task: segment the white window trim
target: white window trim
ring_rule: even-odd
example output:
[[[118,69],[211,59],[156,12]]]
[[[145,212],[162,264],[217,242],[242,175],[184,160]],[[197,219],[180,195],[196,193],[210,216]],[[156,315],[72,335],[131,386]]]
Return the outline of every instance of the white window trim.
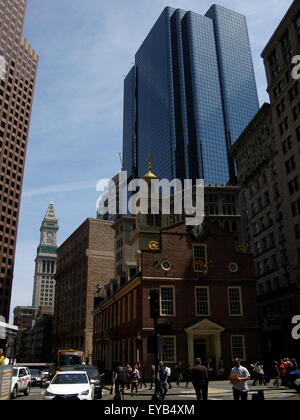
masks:
[[[174,349],[174,360],[162,360],[163,363],[176,363],[177,359],[177,337],[174,335],[164,335],[160,337],[163,338],[171,338],[173,339]],[[162,351],[161,356],[162,358],[163,353]]]
[[[175,286],[171,286],[163,285],[161,286],[160,287],[160,317],[176,317],[176,301]],[[162,314],[162,298],[161,289],[168,289],[166,288],[174,290],[172,291],[173,301],[173,313],[172,315],[168,314]]]
[[[233,337],[242,337],[243,341],[243,349],[244,357],[239,359],[242,361],[246,361],[247,359],[246,344],[245,335],[239,334],[233,334],[235,335],[231,335],[231,350],[232,358],[236,357],[235,353],[234,355],[233,352],[233,341],[232,343]]]
[[[195,262],[198,260],[195,260],[195,247],[200,246],[204,248],[205,250],[205,263],[207,266],[208,260],[208,256],[207,245],[205,244],[193,244],[193,264],[194,272],[202,272],[202,270],[197,270],[195,267]]]
[[[211,309],[210,294],[210,290],[209,286],[196,286],[195,289],[195,312],[197,317],[200,317],[211,316]],[[197,289],[207,289],[208,308],[208,313],[206,314],[198,314],[197,309]]]
[[[229,316],[232,317],[243,317],[244,315],[243,305],[242,288],[241,286],[229,286],[227,289],[228,300],[228,304]],[[237,289],[239,290],[240,306],[240,314],[231,314],[230,309],[230,299],[229,290],[232,289]]]

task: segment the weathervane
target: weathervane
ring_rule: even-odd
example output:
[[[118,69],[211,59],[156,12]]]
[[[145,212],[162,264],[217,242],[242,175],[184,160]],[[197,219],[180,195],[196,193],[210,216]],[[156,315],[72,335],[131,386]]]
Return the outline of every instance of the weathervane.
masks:
[[[151,172],[152,172],[152,162],[154,161],[154,157],[150,154],[149,154],[147,159],[148,161],[148,171]]]

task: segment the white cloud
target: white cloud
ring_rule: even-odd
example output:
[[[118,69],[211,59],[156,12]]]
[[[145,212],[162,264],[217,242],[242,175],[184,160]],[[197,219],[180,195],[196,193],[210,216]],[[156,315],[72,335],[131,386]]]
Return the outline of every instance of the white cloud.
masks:
[[[96,190],[96,181],[86,181],[82,182],[78,182],[55,185],[47,186],[24,191],[23,196],[24,197],[30,197],[47,194],[56,193],[76,191],[85,190]]]

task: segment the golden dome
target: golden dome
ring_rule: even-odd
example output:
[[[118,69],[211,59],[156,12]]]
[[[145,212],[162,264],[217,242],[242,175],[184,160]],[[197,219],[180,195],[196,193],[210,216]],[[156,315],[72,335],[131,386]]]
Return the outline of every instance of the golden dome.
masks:
[[[147,173],[146,175],[145,173],[144,179],[157,179],[157,176],[154,174],[153,173],[150,169]]]

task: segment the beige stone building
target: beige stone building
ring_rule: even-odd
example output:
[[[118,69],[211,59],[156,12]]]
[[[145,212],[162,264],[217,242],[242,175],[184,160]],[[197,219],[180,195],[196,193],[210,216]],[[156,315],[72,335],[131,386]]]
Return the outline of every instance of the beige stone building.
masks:
[[[38,57],[27,41],[22,35],[26,10],[27,0],[0,0],[0,7],[0,256],[0,315],[8,320],[10,305],[17,232],[23,177],[32,107],[38,61]]]
[[[300,80],[292,79],[292,57],[300,53],[300,1],[294,1],[262,53],[266,70],[270,103],[264,105],[233,147],[233,154],[236,160],[241,191],[240,199],[245,240],[255,256],[261,324],[264,340],[265,356],[274,357],[295,356],[299,350],[299,343],[291,339],[292,317],[300,313],[300,176],[299,153],[300,131]]]
[[[56,280],[56,292],[54,316],[54,330],[55,340],[54,351],[71,348],[84,351],[86,356],[91,359],[92,353],[93,316],[94,300],[98,291],[114,277],[114,233],[111,227],[113,222],[94,219],[87,219],[58,249],[57,253],[58,257]]]

